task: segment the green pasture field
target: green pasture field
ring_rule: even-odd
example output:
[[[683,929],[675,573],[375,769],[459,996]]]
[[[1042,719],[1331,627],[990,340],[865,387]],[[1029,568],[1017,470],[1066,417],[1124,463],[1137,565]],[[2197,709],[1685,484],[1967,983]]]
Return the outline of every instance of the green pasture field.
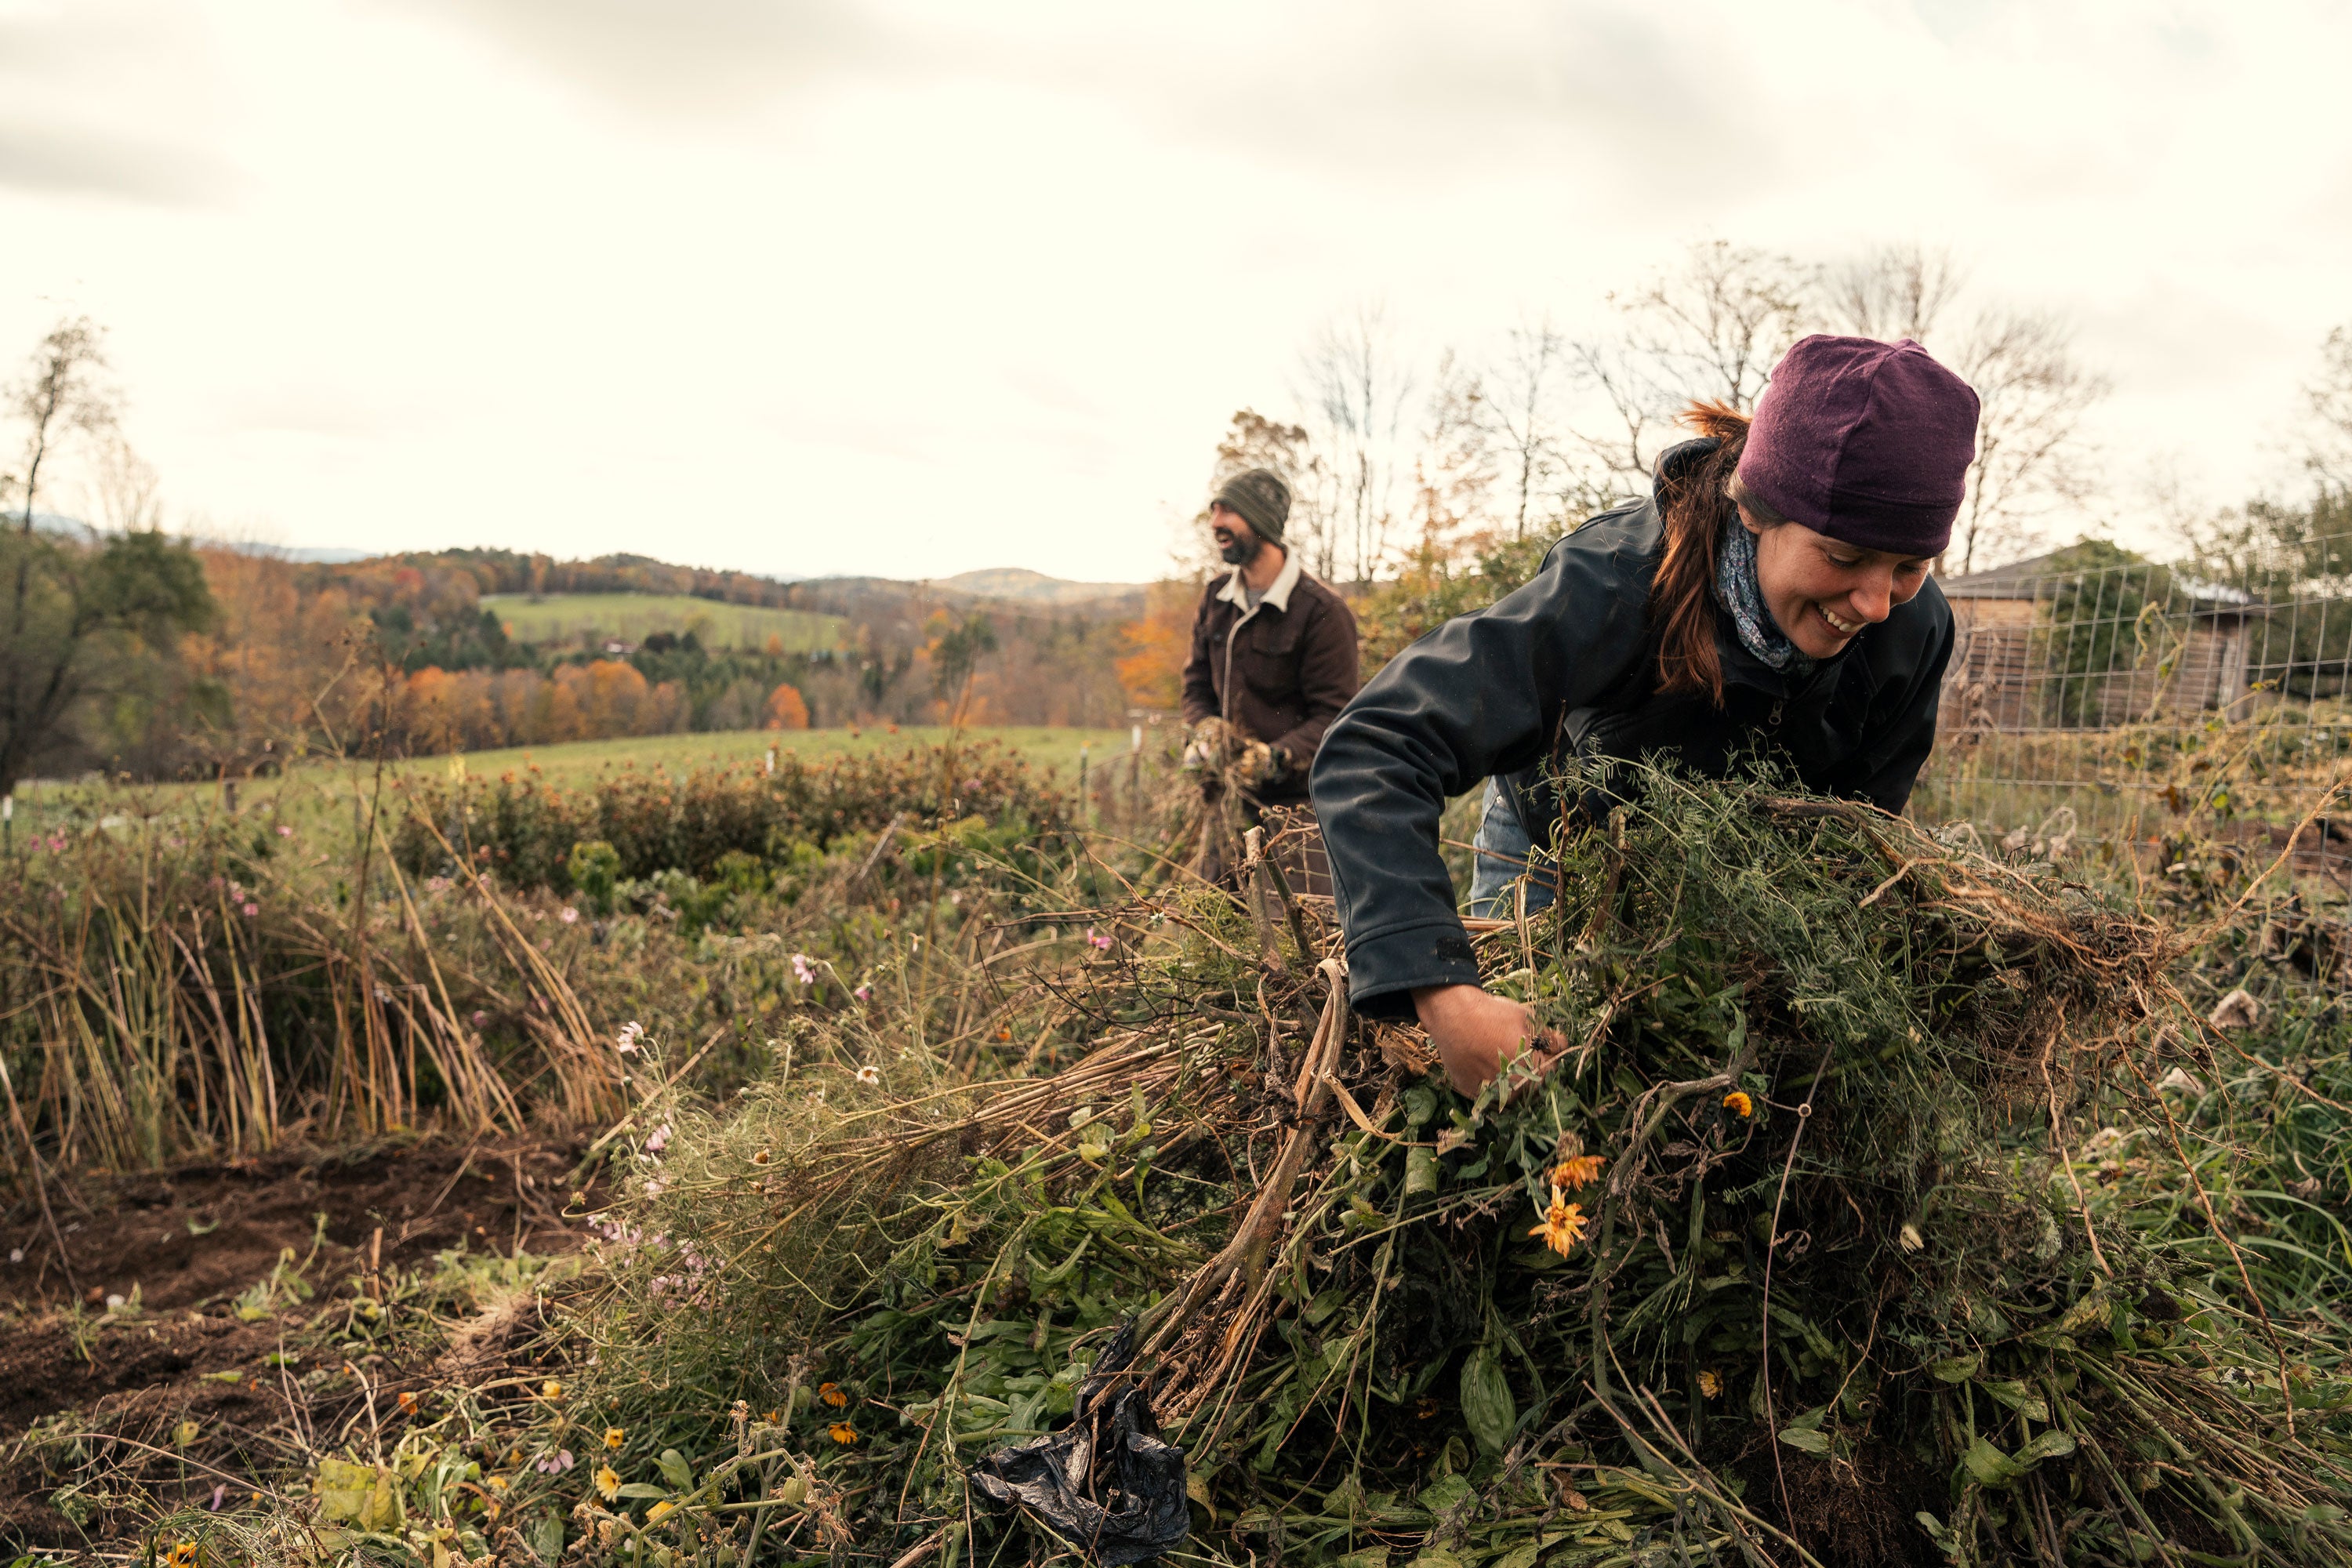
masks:
[[[950,738],[947,727],[878,727],[782,731],[747,731],[634,737],[416,759],[385,765],[383,774],[446,779],[456,768],[475,778],[490,778],[536,766],[542,782],[576,786],[625,769],[690,773],[698,769],[758,763],[770,746],[810,759],[932,747]],[[78,782],[26,782],[17,791],[11,838],[16,850],[37,850],[43,835],[194,806],[218,806],[223,799],[218,784],[125,784]],[[374,764],[319,761],[297,765],[276,776],[253,780],[239,785],[238,811],[283,822],[308,837],[325,828],[348,832],[355,813],[378,787]],[[961,734],[969,744],[1007,746],[1074,785],[1084,746],[1096,765],[1116,757],[1123,767],[1131,743],[1129,731],[1030,727],[965,729]],[[1147,730],[1147,752],[1160,737]]]
[[[483,596],[480,605],[499,616],[512,640],[528,643],[614,639],[635,643],[656,632],[681,633],[695,624],[704,644],[718,647],[762,647],[772,634],[788,652],[816,651],[835,647],[845,623],[843,617],[803,611],[727,604],[683,595],[607,593],[545,595],[501,595]]]

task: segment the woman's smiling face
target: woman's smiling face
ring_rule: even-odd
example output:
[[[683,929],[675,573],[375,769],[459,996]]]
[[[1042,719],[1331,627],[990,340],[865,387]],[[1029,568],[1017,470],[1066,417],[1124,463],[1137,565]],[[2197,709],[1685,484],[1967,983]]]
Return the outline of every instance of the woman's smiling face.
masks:
[[[1739,521],[1757,536],[1759,584],[1762,599],[1784,634],[1805,655],[1818,659],[1835,656],[1864,626],[1884,621],[1895,607],[1914,597],[1925,582],[1930,559],[1858,548],[1793,521],[1760,526],[1742,506]]]

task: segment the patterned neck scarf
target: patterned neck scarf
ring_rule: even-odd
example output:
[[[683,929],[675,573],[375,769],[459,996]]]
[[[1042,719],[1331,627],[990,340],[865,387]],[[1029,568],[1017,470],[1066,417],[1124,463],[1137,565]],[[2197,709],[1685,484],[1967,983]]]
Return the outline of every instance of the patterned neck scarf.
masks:
[[[1762,601],[1758,574],[1758,551],[1755,534],[1735,520],[1726,526],[1717,562],[1716,584],[1717,598],[1733,618],[1740,642],[1753,655],[1775,671],[1801,678],[1812,670],[1817,661],[1800,651],[1782,631]]]

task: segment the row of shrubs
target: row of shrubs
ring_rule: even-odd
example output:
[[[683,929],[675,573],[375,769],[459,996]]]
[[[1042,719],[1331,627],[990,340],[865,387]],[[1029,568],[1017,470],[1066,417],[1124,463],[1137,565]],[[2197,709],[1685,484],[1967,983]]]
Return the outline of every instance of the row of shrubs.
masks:
[[[806,761],[786,753],[770,772],[757,764],[698,770],[686,775],[626,770],[580,788],[552,785],[531,774],[411,784],[413,811],[404,813],[393,848],[403,868],[425,875],[446,868],[454,852],[495,869],[504,886],[573,889],[574,850],[583,845],[610,846],[610,856],[592,856],[597,879],[646,879],[669,870],[705,880],[722,879],[746,858],[781,866],[854,835],[877,833],[895,822],[919,831],[977,817],[993,825],[1017,824],[1024,839],[1045,847],[1076,837],[1075,800],[1018,755],[990,742]]]

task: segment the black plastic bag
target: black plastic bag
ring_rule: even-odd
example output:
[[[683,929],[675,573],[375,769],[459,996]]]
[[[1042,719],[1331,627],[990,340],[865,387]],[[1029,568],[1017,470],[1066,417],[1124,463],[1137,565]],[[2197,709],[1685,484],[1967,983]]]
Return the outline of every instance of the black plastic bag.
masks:
[[[1134,1321],[1119,1329],[1075,1394],[1069,1424],[1040,1438],[1000,1450],[973,1466],[969,1479],[985,1496],[1001,1504],[1018,1505],[1096,1563],[1109,1568],[1147,1559],[1182,1542],[1190,1530],[1183,1450],[1160,1440],[1150,1405],[1149,1380],[1125,1370],[1133,1354]]]

